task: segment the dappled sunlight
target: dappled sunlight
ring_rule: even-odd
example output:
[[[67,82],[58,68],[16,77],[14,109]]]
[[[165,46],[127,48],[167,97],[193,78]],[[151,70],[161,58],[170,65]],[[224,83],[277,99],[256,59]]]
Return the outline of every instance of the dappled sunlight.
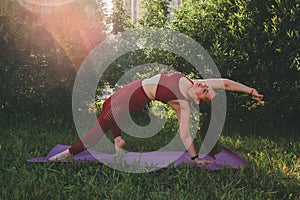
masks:
[[[77,0],[18,0],[19,3],[23,6],[27,8],[27,9],[34,9],[34,6],[38,7],[45,6],[49,7],[58,6],[62,6],[73,2]],[[31,10],[33,11],[35,10]]]
[[[300,180],[300,158],[297,154],[297,150],[300,149],[300,145],[292,139],[286,138],[280,138],[274,139],[266,137],[249,135],[250,136],[235,135],[237,136],[222,136],[221,141],[224,145],[239,153],[248,161],[250,165],[263,168],[266,172],[266,176],[274,176],[275,173]]]
[[[63,1],[33,0],[24,1],[19,0],[18,3],[38,17],[38,24],[48,31],[61,46],[72,63],[75,70],[78,70],[82,62],[88,54],[97,44],[103,40],[105,28],[101,25],[102,21],[99,21],[99,16],[96,10],[97,7],[93,5],[90,1],[67,0]]]

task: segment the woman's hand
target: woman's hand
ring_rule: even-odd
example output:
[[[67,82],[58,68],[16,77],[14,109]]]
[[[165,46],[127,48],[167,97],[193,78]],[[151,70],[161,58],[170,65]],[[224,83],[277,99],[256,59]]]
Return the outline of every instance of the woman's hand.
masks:
[[[211,164],[215,164],[215,162],[203,159],[197,158],[194,160],[194,163],[198,164],[196,165],[201,164],[206,165]]]
[[[251,96],[252,94],[252,98],[257,101],[259,105],[264,105],[264,101],[261,100],[264,98],[264,95],[259,94],[256,89],[252,88],[252,90],[250,94]]]

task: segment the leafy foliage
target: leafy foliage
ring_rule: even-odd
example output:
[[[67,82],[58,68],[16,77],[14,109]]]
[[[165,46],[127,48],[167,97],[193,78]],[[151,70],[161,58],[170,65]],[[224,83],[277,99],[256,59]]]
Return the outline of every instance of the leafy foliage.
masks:
[[[140,27],[158,27],[164,29],[172,29],[190,36],[202,45],[214,59],[222,75],[254,87],[265,95],[266,106],[261,108],[244,95],[236,94],[228,94],[229,111],[227,120],[251,121],[268,126],[279,125],[286,123],[299,127],[299,92],[300,88],[299,45],[299,0],[269,0],[262,2],[258,0],[217,0],[199,1],[195,0],[185,1],[182,7],[178,9],[171,19],[168,9],[168,1],[160,0],[150,1],[146,0],[142,3],[145,13],[135,26]],[[30,12],[15,1],[4,1],[1,8],[0,45],[0,78],[1,84],[0,109],[17,112],[47,109],[51,110],[56,109],[63,113],[70,109],[72,84],[78,68],[91,49],[105,37],[108,23],[112,23],[113,33],[118,33],[133,28],[125,11],[121,0],[116,0],[114,10],[108,22],[103,9],[103,1],[78,1],[67,6],[69,11],[75,11],[76,20],[61,15],[48,16],[48,27],[40,13]],[[193,77],[201,77],[188,62],[178,56],[160,49],[151,49],[147,48],[128,53],[115,60],[106,71],[101,85],[109,84],[114,85],[122,75],[137,66],[149,63],[157,63],[172,67]],[[75,24],[85,22],[85,31],[67,24]],[[62,22],[56,28],[49,22],[55,20]],[[57,32],[61,29],[67,33]],[[88,24],[85,17],[89,17]],[[141,76],[146,77],[147,72]]]
[[[300,24],[295,22],[299,19],[299,1],[252,1],[213,0],[209,1],[187,1],[181,9],[176,14],[171,27],[192,37],[207,49],[217,64],[222,75],[254,87],[263,94],[265,94],[266,104],[265,108],[261,109],[265,114],[262,118],[258,118],[260,122],[267,123],[271,125],[279,121],[294,121],[299,112],[299,94],[299,82],[300,78],[299,67],[299,49],[300,39],[299,34]],[[235,98],[234,102],[229,105],[231,112],[229,116],[237,115],[239,116],[247,113],[247,109],[253,107],[251,104],[247,106],[244,96],[239,95],[229,95]],[[257,119],[256,112],[252,110],[253,115],[251,120]],[[228,102],[232,102],[231,97]]]
[[[113,5],[113,12],[110,18],[112,25],[112,34],[117,34],[120,32],[126,31],[124,30],[132,25],[131,24],[129,19],[129,15],[126,14],[126,11],[124,7],[124,1],[120,0],[114,0],[112,1]]]
[[[145,0],[141,2],[141,9],[142,7],[145,11],[145,14],[143,15],[139,21],[140,24],[144,26],[152,26],[160,28],[163,28],[167,26],[169,21],[169,14],[168,7],[169,1],[163,0]]]
[[[0,76],[1,86],[0,107],[1,111],[14,112],[35,112],[42,114],[41,110],[48,110],[60,112],[62,114],[70,114],[71,110],[71,91],[76,72],[89,49],[103,38],[105,29],[105,24],[96,17],[103,17],[103,13],[96,4],[101,5],[101,1],[80,1],[59,7],[54,7],[31,10],[27,7],[23,7],[16,1],[5,1],[0,18],[1,23],[0,30],[1,45],[0,50]],[[82,23],[88,19],[91,24]],[[90,36],[91,32],[95,36]]]

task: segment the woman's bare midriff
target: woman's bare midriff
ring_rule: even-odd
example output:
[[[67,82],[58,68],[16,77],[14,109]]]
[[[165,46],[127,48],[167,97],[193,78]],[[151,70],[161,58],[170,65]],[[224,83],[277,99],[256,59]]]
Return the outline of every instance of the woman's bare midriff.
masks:
[[[148,98],[152,100],[155,100],[156,92],[158,84],[160,80],[161,75],[159,74],[155,76],[147,79],[142,80],[142,85],[145,92]],[[182,77],[179,81],[179,88],[181,93],[186,97],[187,97],[187,95],[185,91],[188,91],[188,87],[189,89],[191,87],[191,83],[186,78]]]
[[[160,78],[161,75],[159,74],[155,76],[147,79],[142,80],[142,85],[144,90],[146,94],[149,99],[154,100],[155,98],[155,96],[157,88]]]

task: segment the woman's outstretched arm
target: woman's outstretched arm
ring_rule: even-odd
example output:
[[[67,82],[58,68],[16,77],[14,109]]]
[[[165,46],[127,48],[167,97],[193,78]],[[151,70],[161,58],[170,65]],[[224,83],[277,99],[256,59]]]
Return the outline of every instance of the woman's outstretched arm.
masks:
[[[264,105],[264,103],[262,100],[264,96],[258,93],[259,92],[255,89],[238,82],[225,78],[219,78],[215,79],[202,79],[192,80],[196,83],[206,84],[207,86],[212,88],[215,89],[223,89],[228,91],[237,92],[242,92],[247,94],[252,95],[253,99],[255,99],[259,104]]]

